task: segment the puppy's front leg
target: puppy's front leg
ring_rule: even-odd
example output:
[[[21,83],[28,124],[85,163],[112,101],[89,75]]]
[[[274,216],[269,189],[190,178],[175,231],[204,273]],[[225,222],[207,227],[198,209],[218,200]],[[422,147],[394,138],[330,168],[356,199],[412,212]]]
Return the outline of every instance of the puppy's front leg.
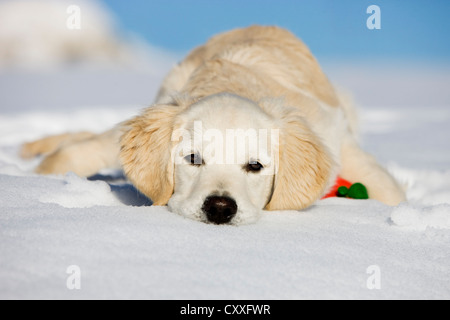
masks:
[[[54,152],[45,157],[41,164],[35,169],[36,173],[45,174],[63,174],[69,172],[73,172],[81,176],[90,176],[98,173],[101,169],[110,168],[120,168],[119,159],[119,140],[121,132],[117,127],[101,134],[91,136],[81,140],[77,140],[64,144]]]
[[[344,142],[341,148],[341,169],[340,176],[345,179],[354,183],[357,182],[363,183],[367,188],[369,194],[369,198],[378,200],[389,205],[396,205],[406,200],[405,194],[398,182],[379,164],[373,156],[363,151],[352,138],[350,138]]]

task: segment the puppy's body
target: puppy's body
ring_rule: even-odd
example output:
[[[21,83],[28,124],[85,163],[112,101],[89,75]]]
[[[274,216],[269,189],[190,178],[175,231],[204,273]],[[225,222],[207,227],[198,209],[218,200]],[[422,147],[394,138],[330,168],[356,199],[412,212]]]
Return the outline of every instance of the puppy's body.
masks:
[[[43,140],[24,146],[25,153],[37,154],[41,150],[51,151],[37,171],[44,173],[61,173],[72,171],[88,176],[120,161],[126,174],[137,188],[152,199],[156,205],[168,204],[171,210],[198,220],[238,223],[253,221],[261,210],[303,209],[321,197],[335,181],[337,175],[354,182],[363,182],[368,188],[370,197],[388,204],[397,204],[405,199],[403,192],[395,181],[374,159],[359,148],[355,138],[352,108],[342,103],[318,64],[305,45],[288,31],[275,27],[254,26],[221,34],[195,50],[182,62],[171,71],[164,81],[153,106],[145,110],[141,115],[102,135],[89,137],[82,141],[61,136],[64,142],[60,148],[53,137],[54,150]],[[245,149],[237,150],[235,143],[222,138],[224,145],[212,152],[213,140],[200,134],[200,143],[190,141],[185,135],[194,136],[199,132],[197,123],[201,123],[201,130],[214,130],[225,138],[229,132],[246,132]],[[223,151],[227,157],[232,151],[241,154],[242,158],[231,163],[217,162],[217,154]],[[269,133],[264,139],[259,135],[257,142],[247,139],[250,131]],[[184,163],[176,159],[194,158],[198,156],[202,163]],[[277,139],[262,147],[261,141],[269,137]],[[269,157],[260,156],[261,150]]]

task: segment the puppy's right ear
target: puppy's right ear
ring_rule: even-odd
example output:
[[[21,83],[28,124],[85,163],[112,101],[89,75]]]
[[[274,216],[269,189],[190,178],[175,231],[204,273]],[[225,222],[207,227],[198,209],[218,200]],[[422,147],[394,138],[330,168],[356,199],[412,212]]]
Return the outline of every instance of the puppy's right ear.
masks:
[[[275,176],[272,196],[265,208],[267,210],[300,210],[309,206],[323,195],[330,182],[335,176],[334,174],[336,166],[330,153],[320,139],[307,124],[302,113],[296,108],[290,108],[284,107],[276,112],[278,119],[278,125],[280,129],[279,154],[275,161],[277,169]],[[273,105],[273,111],[277,109],[277,105]]]
[[[124,171],[126,175],[137,189],[152,200],[154,205],[166,205],[172,194],[174,189],[174,163],[171,155],[172,145],[171,139],[175,117],[183,108],[177,105],[155,105],[145,110],[144,113],[126,122],[122,126],[123,133],[120,143],[121,147],[120,158]]]

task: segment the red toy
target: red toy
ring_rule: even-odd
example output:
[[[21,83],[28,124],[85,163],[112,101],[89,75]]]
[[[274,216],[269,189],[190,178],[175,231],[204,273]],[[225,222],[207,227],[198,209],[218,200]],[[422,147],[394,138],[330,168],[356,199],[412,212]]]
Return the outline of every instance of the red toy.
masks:
[[[345,197],[355,199],[369,199],[368,193],[366,188],[363,184],[359,183],[355,183],[353,184],[346,180],[338,176],[335,184],[331,189],[322,199],[333,197]]]

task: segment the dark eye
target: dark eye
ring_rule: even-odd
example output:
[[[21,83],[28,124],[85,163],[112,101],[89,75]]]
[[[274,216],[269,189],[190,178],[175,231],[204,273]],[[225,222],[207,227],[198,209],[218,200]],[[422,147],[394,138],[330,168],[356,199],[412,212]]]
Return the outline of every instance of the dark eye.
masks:
[[[248,172],[256,172],[254,173],[261,171],[263,169],[263,165],[260,163],[256,161],[251,161],[245,166],[245,170]]]
[[[191,154],[184,157],[185,161],[192,165],[197,166],[199,166],[205,163],[199,154]]]

